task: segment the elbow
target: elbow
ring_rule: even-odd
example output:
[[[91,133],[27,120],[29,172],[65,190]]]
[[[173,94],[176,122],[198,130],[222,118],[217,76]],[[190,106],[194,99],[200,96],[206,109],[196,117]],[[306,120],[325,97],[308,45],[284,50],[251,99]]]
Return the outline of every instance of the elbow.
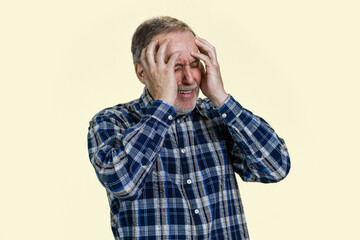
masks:
[[[282,160],[282,164],[273,172],[272,177],[272,181],[270,182],[276,183],[281,181],[287,177],[290,171],[291,165],[289,156],[286,156],[286,158]]]
[[[269,165],[273,166],[270,168],[272,169],[271,173],[272,177],[272,181],[270,182],[279,182],[286,178],[288,175],[290,171],[291,166],[290,157],[287,149],[285,145],[284,145],[277,151],[273,151],[271,155],[271,161],[269,158],[269,162],[273,163]]]
[[[101,172],[98,173],[98,178],[102,185],[113,195],[120,199],[125,200],[134,200],[138,198],[139,194],[139,188],[136,187],[133,181],[129,181],[121,182],[119,177],[116,173],[110,174],[101,174]]]
[[[135,184],[129,173],[126,169],[119,169],[115,170],[115,166],[112,163],[112,161],[107,161],[107,159],[91,158],[95,172],[99,181],[104,188],[113,195],[121,199],[136,199],[138,194],[138,189]]]
[[[261,165],[257,166],[257,167],[256,171],[252,171],[253,175],[250,179],[251,180],[256,182],[269,183],[276,183],[281,181],[286,178],[290,171],[290,166],[291,168],[289,157],[285,157],[287,158],[281,159],[281,163],[277,162],[277,164],[271,165],[273,164]]]
[[[274,177],[272,182],[275,183],[279,182],[285,179],[287,176],[289,172],[290,171],[286,171],[286,172],[282,174],[278,174]]]
[[[98,153],[93,155],[90,159],[92,164],[94,168],[98,179],[103,187],[109,192],[113,195],[120,199],[136,199],[138,195],[138,189],[134,181],[134,177],[131,173],[129,166],[124,165],[124,166],[119,168],[115,166],[115,162],[120,162],[117,158],[113,151],[99,151]]]

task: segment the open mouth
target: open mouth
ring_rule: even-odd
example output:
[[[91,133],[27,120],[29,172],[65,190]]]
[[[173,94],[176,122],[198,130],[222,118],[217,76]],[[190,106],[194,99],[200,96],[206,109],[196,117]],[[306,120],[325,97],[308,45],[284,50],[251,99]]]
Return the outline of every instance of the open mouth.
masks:
[[[192,90],[178,90],[178,93],[181,94],[190,94],[194,91]]]

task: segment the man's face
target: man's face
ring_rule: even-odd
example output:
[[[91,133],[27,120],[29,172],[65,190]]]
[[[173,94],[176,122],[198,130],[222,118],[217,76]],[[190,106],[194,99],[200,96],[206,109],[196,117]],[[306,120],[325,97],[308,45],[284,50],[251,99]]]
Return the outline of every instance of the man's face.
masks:
[[[190,52],[198,52],[198,48],[195,43],[195,36],[189,31],[177,31],[175,32],[165,33],[157,35],[152,39],[158,39],[160,44],[167,38],[169,42],[165,55],[166,62],[174,52],[180,52],[180,55],[177,60],[175,66],[175,75],[178,87],[177,95],[174,106],[178,113],[179,114],[184,114],[190,112],[194,109],[199,92],[199,89],[202,75],[201,74],[200,61],[191,56]]]

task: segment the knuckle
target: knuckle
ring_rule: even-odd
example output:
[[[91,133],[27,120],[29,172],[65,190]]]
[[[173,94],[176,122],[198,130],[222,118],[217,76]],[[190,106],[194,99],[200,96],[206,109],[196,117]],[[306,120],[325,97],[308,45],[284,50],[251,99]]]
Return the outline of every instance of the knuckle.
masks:
[[[146,55],[145,53],[146,57],[148,57],[148,58],[152,56],[152,53],[150,51],[146,51]]]
[[[149,69],[151,70],[149,70],[151,75],[153,76],[156,75],[157,72],[156,69],[152,68]]]

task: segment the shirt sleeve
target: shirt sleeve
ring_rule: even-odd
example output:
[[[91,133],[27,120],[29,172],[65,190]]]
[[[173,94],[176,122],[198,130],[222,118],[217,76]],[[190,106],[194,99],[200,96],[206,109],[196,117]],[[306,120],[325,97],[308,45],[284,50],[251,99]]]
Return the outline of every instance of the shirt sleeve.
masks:
[[[153,103],[139,123],[135,124],[131,124],[131,115],[124,113],[122,114],[116,113],[112,110],[105,110],[96,115],[90,123],[88,135],[88,147],[90,160],[102,185],[116,196],[120,198],[129,199],[133,199],[139,196],[144,185],[146,177],[150,172],[159,153],[164,140],[165,135],[176,116],[176,110],[171,106],[159,100],[153,102]]]
[[[233,141],[229,144],[234,169],[244,181],[269,183],[272,182],[278,182],[286,177],[290,169],[290,159],[286,145],[283,139],[280,138],[265,120],[255,115],[241,106],[231,95],[226,102],[217,110],[220,116],[229,129]]]

